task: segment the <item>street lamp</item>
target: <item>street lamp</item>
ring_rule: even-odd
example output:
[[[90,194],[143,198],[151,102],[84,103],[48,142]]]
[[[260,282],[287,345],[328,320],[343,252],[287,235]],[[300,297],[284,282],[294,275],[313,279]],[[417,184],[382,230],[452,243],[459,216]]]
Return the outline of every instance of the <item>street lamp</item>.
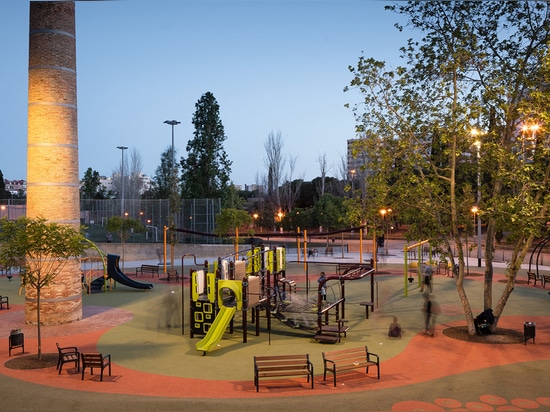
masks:
[[[174,267],[174,249],[175,245],[174,232],[173,230],[175,225],[176,219],[175,220],[176,212],[176,184],[174,164],[174,126],[175,126],[181,123],[175,120],[167,120],[163,123],[170,125],[172,130],[171,137],[171,179],[170,200],[169,204],[172,209],[171,220],[169,224],[171,231],[170,230],[171,248],[171,260],[172,270]]]
[[[388,242],[389,244],[389,225],[386,221],[386,215],[388,215],[392,212],[392,208],[385,208],[380,210],[380,214],[382,215],[384,223],[384,226],[383,231],[386,232],[385,239],[384,238],[385,252],[387,256],[389,247]]]
[[[352,195],[353,197],[354,187],[354,180],[356,171],[357,170],[354,169],[350,170],[351,177],[351,181]]]
[[[477,150],[477,204],[480,205],[481,201],[481,182],[480,155],[481,141],[476,138],[482,133],[476,129],[472,129],[471,134],[474,137],[476,137],[474,144]],[[478,249],[477,251],[478,267],[481,267],[481,222],[479,214],[477,212],[477,207],[474,213],[474,220],[476,212],[477,213],[477,237]]]
[[[181,123],[181,122],[174,120],[167,120],[163,122],[166,124],[171,125],[172,129],[172,133],[171,152],[171,162],[172,174],[173,176],[174,170],[174,126],[175,126]]]
[[[525,142],[526,140],[530,140],[532,142],[531,145],[534,146],[536,145],[536,133],[538,130],[540,126],[536,123],[529,126],[525,124],[522,128],[522,160],[525,161]],[[528,135],[526,138],[526,133],[529,131],[533,132],[532,133],[530,137]]]
[[[124,178],[125,180],[124,173],[124,150],[128,149],[128,147],[124,146],[116,146],[118,147],[116,148],[121,150],[121,216],[124,216],[124,199],[125,195],[124,190]]]

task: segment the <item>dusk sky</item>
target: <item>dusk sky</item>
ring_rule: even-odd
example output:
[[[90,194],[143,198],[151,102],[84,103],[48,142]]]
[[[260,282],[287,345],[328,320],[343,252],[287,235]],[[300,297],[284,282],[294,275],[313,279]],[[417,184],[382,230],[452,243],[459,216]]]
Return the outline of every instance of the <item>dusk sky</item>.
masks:
[[[205,92],[212,92],[220,106],[220,117],[226,133],[225,151],[233,162],[231,180],[238,185],[255,184],[257,175],[266,174],[264,143],[269,133],[281,133],[284,143],[283,153],[298,157],[293,178],[312,179],[320,175],[318,158],[326,153],[330,176],[338,177],[341,158],[346,155],[346,140],[355,137],[353,113],[343,105],[358,102],[358,94],[342,92],[352,78],[347,66],[355,65],[362,54],[397,65],[400,47],[404,45],[411,32],[400,33],[393,27],[399,16],[383,9],[390,2],[371,0],[121,0],[117,1],[77,1],[76,7],[79,155],[80,179],[89,167],[108,177],[120,165],[121,153],[117,146],[135,148],[143,160],[143,173],[152,177],[160,163],[160,156],[171,144],[171,127],[163,122],[176,119],[182,123],[175,127],[175,146],[177,159],[184,155],[187,142],[193,137],[192,119],[196,103]],[[0,37],[2,41],[0,134],[3,148],[0,167],[6,180],[26,179],[28,44],[29,2],[24,0],[1,0],[0,5]]]

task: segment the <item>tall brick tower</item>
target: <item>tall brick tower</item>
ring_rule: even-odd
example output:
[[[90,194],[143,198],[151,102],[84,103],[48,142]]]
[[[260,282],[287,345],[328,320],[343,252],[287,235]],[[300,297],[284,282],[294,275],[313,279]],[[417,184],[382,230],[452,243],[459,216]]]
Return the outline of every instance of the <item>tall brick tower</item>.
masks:
[[[74,1],[30,1],[30,14],[28,96],[27,202],[27,216],[31,218],[42,217],[48,220],[78,227],[80,218],[78,160],[75,13]],[[41,291],[41,319],[43,324],[50,325],[72,322],[82,318],[82,303],[80,266],[78,260],[72,260],[67,263],[63,272],[57,276],[53,284]],[[25,319],[27,323],[37,324],[36,304],[36,291],[26,289]]]

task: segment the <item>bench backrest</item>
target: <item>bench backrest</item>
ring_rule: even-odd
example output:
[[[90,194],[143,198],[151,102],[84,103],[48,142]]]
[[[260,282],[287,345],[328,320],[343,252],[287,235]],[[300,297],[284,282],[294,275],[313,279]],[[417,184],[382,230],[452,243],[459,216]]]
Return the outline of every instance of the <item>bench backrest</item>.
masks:
[[[102,367],[104,364],[104,362],[102,354],[98,353],[82,353],[82,359],[84,368],[85,367]]]
[[[304,365],[309,363],[309,357],[308,353],[303,355],[291,355],[269,356],[254,356],[254,362],[256,366],[282,365],[288,365],[286,366],[297,365]]]
[[[366,359],[368,353],[368,349],[368,346],[358,347],[341,350],[328,352],[322,352],[323,359],[328,359],[333,361],[350,359],[355,357],[359,359]]]

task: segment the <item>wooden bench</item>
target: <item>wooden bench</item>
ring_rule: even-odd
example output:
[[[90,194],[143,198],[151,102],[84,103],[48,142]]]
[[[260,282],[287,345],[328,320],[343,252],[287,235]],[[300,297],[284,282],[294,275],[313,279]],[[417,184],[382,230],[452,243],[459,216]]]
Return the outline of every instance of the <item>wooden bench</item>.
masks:
[[[550,282],[550,275],[547,275],[543,274],[542,276],[541,274],[541,279],[543,288],[545,288],[546,283],[549,282]]]
[[[159,270],[158,266],[154,265],[147,265],[145,264],[140,267],[141,268],[136,268],[136,277],[140,272],[143,276],[144,271],[146,273],[151,273],[153,278],[155,274],[158,276],[159,276]]]
[[[10,307],[9,304],[9,300],[8,296],[0,296],[0,309],[3,309],[4,303],[9,311]]]
[[[379,356],[368,351],[368,346],[360,347],[322,353],[324,365],[324,380],[326,381],[327,372],[333,373],[334,385],[336,387],[337,375],[338,372],[353,370],[360,368],[366,368],[366,375],[369,371],[369,367],[376,366],[378,379],[380,379],[380,375]]]
[[[61,374],[63,364],[68,363],[74,362],[76,368],[78,373],[80,370],[80,354],[76,346],[60,347],[58,342],[56,344],[58,351],[58,360],[57,364],[58,374]]]
[[[100,353],[81,353],[82,365],[82,380],[84,380],[84,373],[86,368],[89,367],[91,370],[91,374],[93,375],[93,368],[101,368],[100,381],[104,380],[103,379],[103,373],[104,369],[108,367],[109,376],[111,376],[111,355],[106,355],[104,356]]]
[[[365,311],[366,317],[366,319],[369,319],[369,307],[371,308],[371,312],[374,312],[374,302],[361,302],[360,304],[361,306],[365,306],[366,312]]]
[[[263,356],[254,356],[254,382],[257,393],[259,390],[259,378],[279,377],[302,376],[307,376],[307,382],[311,382],[311,388],[314,389],[314,382],[313,365],[307,353],[302,355],[285,355]]]

